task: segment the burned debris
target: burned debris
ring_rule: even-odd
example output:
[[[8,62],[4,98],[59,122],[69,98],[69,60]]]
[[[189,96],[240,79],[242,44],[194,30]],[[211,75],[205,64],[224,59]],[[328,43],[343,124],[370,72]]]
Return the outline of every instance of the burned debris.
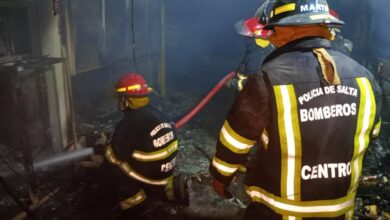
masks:
[[[240,66],[239,62],[244,51],[241,37],[234,33],[233,23],[252,13],[259,3],[241,3],[223,0],[197,2],[174,0],[139,1],[129,0],[118,1],[50,0],[0,0],[0,219],[120,219],[112,179],[105,178],[104,167],[106,148],[123,116],[118,109],[118,97],[115,90],[115,80],[125,73],[137,72],[142,74],[154,90],[150,96],[151,104],[166,115],[173,125],[194,108],[214,85],[229,72],[248,71],[241,67],[257,57],[246,57]],[[346,21],[345,30],[336,28],[332,30],[335,40],[331,42],[333,48],[357,60],[372,72],[383,93],[382,106],[381,135],[370,143],[363,161],[363,167],[355,200],[354,219],[390,219],[390,52],[386,19],[377,18],[389,4],[382,0],[372,2],[361,0],[336,1],[328,0],[329,5],[333,5],[331,16]],[[209,170],[212,165],[221,128],[232,104],[239,93],[234,87],[242,89],[248,77],[241,75],[228,81],[202,110],[177,130],[178,140],[176,163],[173,176],[183,176],[188,186],[189,204],[164,203],[157,199],[152,202],[152,208],[144,213],[147,218],[174,219],[243,219],[245,211],[251,200],[246,193],[244,184],[245,168],[240,167],[228,190],[232,197],[225,200],[213,190],[213,177]],[[322,88],[306,92],[298,101],[301,105],[325,94]],[[324,112],[309,107],[305,113],[307,123],[321,119]],[[269,41],[255,42],[246,36],[254,48],[267,45],[267,55],[276,48],[269,46]],[[342,87],[342,92],[354,97],[360,96],[358,89]],[[347,177],[345,164],[341,163],[339,177]],[[346,106],[347,116],[357,105]],[[264,47],[261,52],[262,60],[266,59]],[[252,150],[249,157],[254,157],[256,151]],[[345,107],[341,105],[333,105],[335,109]],[[309,10],[311,5],[305,5],[304,9]],[[357,18],[350,12],[356,10]],[[322,4],[319,9],[326,10]],[[174,166],[170,164],[167,170]]]

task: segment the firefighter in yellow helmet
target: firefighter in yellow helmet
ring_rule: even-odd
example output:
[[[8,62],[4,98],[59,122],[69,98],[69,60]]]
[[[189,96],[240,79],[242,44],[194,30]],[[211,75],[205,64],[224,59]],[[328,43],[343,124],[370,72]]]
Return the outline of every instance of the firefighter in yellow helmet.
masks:
[[[381,91],[372,74],[365,68],[343,54],[332,49],[329,39],[333,38],[328,27],[341,26],[343,22],[330,15],[327,0],[277,0],[270,15],[271,19],[266,28],[273,31],[268,40],[278,48],[266,58],[260,72],[253,77],[249,77],[243,89],[231,108],[221,130],[216,152],[209,170],[214,178],[213,187],[222,196],[228,195],[227,188],[253,145],[267,135],[267,144],[257,149],[255,167],[247,171],[245,179],[246,191],[252,200],[245,213],[245,219],[265,219],[269,220],[284,219],[353,219],[354,201],[362,169],[362,160],[370,141],[378,135],[380,127]]]
[[[124,117],[115,130],[111,143],[107,147],[105,153],[106,159],[110,165],[113,178],[114,184],[118,192],[118,207],[122,210],[121,214],[123,218],[135,217],[146,210],[151,208],[149,206],[151,200],[183,201],[187,201],[186,184],[182,177],[173,177],[173,173],[178,146],[178,140],[175,127],[161,112],[149,105],[150,100],[148,96],[152,90],[141,75],[134,73],[129,73],[120,78],[116,85],[116,91],[118,95],[118,108],[124,113]]]

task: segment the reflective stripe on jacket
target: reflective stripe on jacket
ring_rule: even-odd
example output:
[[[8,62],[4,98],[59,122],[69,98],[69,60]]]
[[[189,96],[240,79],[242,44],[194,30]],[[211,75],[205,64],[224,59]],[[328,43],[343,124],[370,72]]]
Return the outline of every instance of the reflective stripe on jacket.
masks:
[[[176,131],[174,125],[169,122],[162,113],[150,106],[146,106],[135,110],[129,109],[124,110],[124,118],[119,124],[116,129],[110,146],[107,147],[105,155],[107,160],[112,164],[117,166],[127,176],[143,183],[153,185],[166,185],[171,177],[175,164],[175,159],[178,147],[178,141]]]
[[[348,57],[331,49],[329,41],[319,38],[306,38],[288,44],[278,49],[267,58],[259,75],[249,78],[243,90],[233,105],[223,126],[211,168],[212,175],[220,181],[230,183],[237,169],[245,160],[251,146],[256,142],[260,142],[264,129],[268,134],[268,145],[257,149],[255,167],[248,170],[245,182],[247,186],[247,193],[251,196],[252,200],[270,208],[279,218],[296,220],[308,218],[322,217],[332,219],[352,219],[354,199],[362,169],[362,160],[372,137],[377,136],[380,128],[381,92],[371,73]]]

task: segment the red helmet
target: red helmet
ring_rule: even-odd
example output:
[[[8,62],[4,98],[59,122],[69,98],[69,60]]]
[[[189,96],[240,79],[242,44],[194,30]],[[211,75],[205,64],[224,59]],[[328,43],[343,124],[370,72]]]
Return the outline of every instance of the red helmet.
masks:
[[[271,32],[270,30],[263,30],[264,25],[263,25],[259,22],[259,18],[253,17],[243,21],[245,20],[241,20],[235,24],[236,31],[242,36],[253,37],[257,38],[257,37],[261,38],[265,38],[269,36]]]
[[[334,16],[335,18],[340,19],[340,16],[336,10],[332,9],[329,10],[330,15]]]
[[[268,37],[272,34],[272,30],[264,30],[264,28],[267,24],[269,19],[269,15],[271,12],[275,0],[268,0],[262,4],[257,10],[254,17],[252,17],[246,20],[242,20],[238,21],[235,25],[236,31],[241,35],[249,37],[260,38],[264,39]]]
[[[120,78],[116,84],[116,91],[121,95],[132,97],[146,96],[151,93],[152,89],[148,85],[145,79],[140,75],[136,73],[128,73]]]

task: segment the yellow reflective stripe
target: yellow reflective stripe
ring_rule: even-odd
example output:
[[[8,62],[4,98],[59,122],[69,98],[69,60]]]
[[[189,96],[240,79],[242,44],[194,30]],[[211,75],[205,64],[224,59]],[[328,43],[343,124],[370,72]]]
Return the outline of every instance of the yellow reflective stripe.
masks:
[[[345,220],[353,220],[353,218],[354,210],[352,209],[348,211],[345,215]]]
[[[168,201],[172,201],[175,200],[174,192],[173,177],[173,176],[169,178],[169,181],[166,186],[164,190],[165,190],[166,196],[168,200]]]
[[[234,140],[238,142],[242,145],[250,145],[250,146],[255,144],[257,142],[254,140],[248,139],[244,137],[243,137],[234,131],[231,127],[227,120],[224,121],[223,127],[227,132]]]
[[[287,198],[291,200],[300,200],[300,173],[299,171],[301,167],[301,140],[299,124],[295,91],[292,85],[283,85],[281,86],[274,86],[274,91],[276,100],[278,115],[278,122],[281,152],[281,194],[282,198]]]
[[[215,156],[213,158],[212,164],[216,169],[218,172],[224,176],[230,176],[235,172],[237,171],[240,166],[240,164],[231,164],[221,160]]]
[[[381,127],[381,118],[378,123],[375,125],[371,134],[373,138],[377,137],[379,135]]]
[[[291,116],[294,135],[294,146],[295,148],[293,149],[295,154],[294,166],[294,196],[295,194],[294,200],[298,200],[299,202],[301,199],[301,178],[300,174],[301,166],[302,150],[302,146],[300,128],[297,106],[297,100],[294,88],[292,85],[287,87],[289,92],[291,107]]]
[[[120,92],[125,92],[126,91],[126,87],[121,87],[123,88],[119,88],[115,91]]]
[[[223,128],[234,140],[235,141],[239,143],[238,145],[242,145],[241,147],[243,148],[248,146],[253,146],[256,142],[255,140],[251,140],[244,137],[243,137],[234,131],[231,127],[227,120],[226,119],[223,125]]]
[[[265,128],[261,135],[261,143],[265,150],[267,150],[269,142],[269,135],[267,130]]]
[[[111,145],[108,145],[106,148],[105,152],[105,156],[107,160],[111,163],[115,165],[119,165],[121,162],[115,155],[112,149]]]
[[[223,126],[221,130],[219,139],[223,145],[230,149],[231,151],[236,153],[243,154],[248,153],[249,151],[253,146],[256,142],[256,141],[248,139],[243,137],[238,134],[232,129],[227,121],[225,121]]]
[[[145,183],[153,185],[165,185],[169,182],[169,178],[167,178],[160,180],[153,180],[145,177],[133,170],[128,163],[121,163],[119,166],[119,167],[124,173],[130,177]]]
[[[147,196],[143,190],[141,190],[135,195],[127,199],[120,202],[119,201],[119,205],[123,211],[137,205],[143,202],[147,197]]]
[[[289,3],[291,4],[287,4],[279,7],[275,9],[274,10],[271,17],[275,16],[282,13],[289,11],[291,11],[295,10],[296,4],[294,3]]]
[[[173,153],[177,151],[178,145],[178,140],[176,140],[163,149],[154,152],[150,152],[134,151],[132,155],[132,157],[139,161],[147,162],[161,160],[166,158],[173,154]]]
[[[334,19],[334,17],[330,15],[324,14],[321,14],[317,15],[312,15],[308,17],[312,20],[327,19]]]
[[[301,218],[294,216],[283,215],[283,220],[301,220]]]
[[[276,212],[282,215],[301,217],[334,217],[339,216],[345,213],[353,208],[355,194],[351,193],[344,197],[338,199],[330,200],[303,201],[295,201],[279,197],[267,192],[259,187],[252,186],[246,188],[246,191],[253,201],[262,203],[270,208]]]
[[[240,149],[235,146],[228,141],[225,136],[222,130],[221,131],[219,138],[219,141],[227,148],[231,151],[238,154],[245,154],[249,152],[250,150],[250,148],[248,148]]]
[[[281,90],[279,86],[275,86],[274,89],[275,96],[277,108],[278,122],[278,126],[280,142],[281,152],[281,157],[282,155],[281,162],[281,196],[285,199],[286,195],[287,182],[285,177],[287,176],[287,141],[286,130],[284,124],[284,108],[282,95]]]
[[[240,165],[238,169],[240,172],[245,173],[247,172],[247,167],[243,165]]]
[[[354,152],[353,157],[351,162],[352,166],[351,180],[350,187],[349,191],[356,191],[361,173],[363,157],[369,143],[369,133],[372,129],[376,112],[376,104],[374,95],[372,89],[371,84],[367,78],[357,78],[356,80],[359,87],[360,93],[360,99],[358,112],[357,123],[357,127],[354,139]]]
[[[141,89],[141,85],[139,84],[134,84],[136,85],[129,86],[128,85],[127,90],[137,90]]]
[[[136,84],[131,86],[126,87],[122,87],[117,89],[116,91],[118,92],[122,92],[134,90],[139,90],[141,89],[141,85],[140,84]]]

